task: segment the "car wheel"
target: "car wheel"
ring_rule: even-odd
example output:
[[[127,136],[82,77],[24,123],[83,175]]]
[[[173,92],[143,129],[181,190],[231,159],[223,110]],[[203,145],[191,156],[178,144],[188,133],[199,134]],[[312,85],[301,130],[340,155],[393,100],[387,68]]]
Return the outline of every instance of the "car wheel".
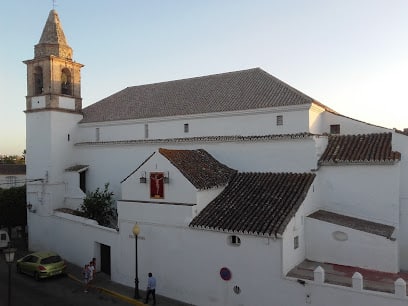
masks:
[[[35,272],[34,275],[35,280],[39,281],[40,279],[39,273],[37,272]]]

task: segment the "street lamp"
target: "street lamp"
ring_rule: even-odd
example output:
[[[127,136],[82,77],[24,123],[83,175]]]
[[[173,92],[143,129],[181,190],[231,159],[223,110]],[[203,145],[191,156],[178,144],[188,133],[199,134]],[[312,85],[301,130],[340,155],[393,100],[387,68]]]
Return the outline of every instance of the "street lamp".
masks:
[[[5,256],[5,259],[8,265],[8,306],[12,305],[11,304],[11,266],[14,261],[14,257],[16,250],[15,248],[11,248],[9,244],[8,248],[3,251]]]
[[[138,269],[138,236],[140,232],[140,228],[138,224],[136,223],[133,228],[132,231],[134,235],[135,239],[135,288],[134,297],[135,299],[139,299],[140,298],[139,291]]]

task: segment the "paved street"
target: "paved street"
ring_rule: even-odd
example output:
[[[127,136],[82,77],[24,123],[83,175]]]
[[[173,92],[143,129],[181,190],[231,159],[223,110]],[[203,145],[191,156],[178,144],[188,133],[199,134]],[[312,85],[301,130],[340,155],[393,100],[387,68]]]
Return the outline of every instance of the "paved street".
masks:
[[[50,279],[44,279],[38,282],[31,277],[23,274],[17,274],[15,264],[12,265],[12,293],[11,306],[56,306],[80,306],[85,305],[89,306],[96,305],[106,306],[113,305],[119,306],[124,305],[145,305],[139,301],[133,300],[134,288],[121,285],[110,281],[109,276],[102,273],[97,275],[94,286],[88,293],[84,293],[81,283],[81,268],[68,262],[68,276],[59,277]],[[0,306],[7,306],[8,286],[8,268],[1,250],[0,251]],[[163,306],[192,306],[187,304],[157,295],[157,304]],[[13,243],[17,250],[16,259],[20,258],[27,253],[26,244],[23,240],[14,240]],[[145,296],[143,290],[141,290],[141,296]]]
[[[65,276],[51,279],[45,279],[38,282],[29,276],[17,273],[14,264],[12,270],[12,284],[11,305],[16,306],[24,306],[28,305],[33,306],[52,306],[59,305],[63,306],[74,305],[82,306],[97,305],[125,305],[129,306],[129,304],[114,297],[110,296],[95,289],[88,293],[84,293],[81,285]],[[8,269],[3,257],[0,261],[0,305],[7,305],[8,287]]]
[[[65,276],[49,279],[44,279],[37,282],[31,277],[24,274],[17,274],[14,263],[11,268],[12,275],[11,282],[11,306],[53,306],[57,305],[62,306],[83,306],[98,305],[105,306],[114,305],[118,306],[123,305],[129,306],[131,304],[95,289],[85,294],[80,284]],[[8,288],[8,267],[3,254],[2,250],[0,250],[0,306],[7,306]],[[23,241],[15,241],[18,252],[16,255],[16,260],[27,252],[25,247]]]

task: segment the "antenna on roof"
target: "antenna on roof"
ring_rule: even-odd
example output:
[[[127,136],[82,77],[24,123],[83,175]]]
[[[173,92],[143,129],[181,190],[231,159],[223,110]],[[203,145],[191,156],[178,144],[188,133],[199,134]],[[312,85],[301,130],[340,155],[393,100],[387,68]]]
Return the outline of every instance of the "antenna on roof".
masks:
[[[55,8],[56,4],[56,0],[52,0],[53,6],[53,11]]]

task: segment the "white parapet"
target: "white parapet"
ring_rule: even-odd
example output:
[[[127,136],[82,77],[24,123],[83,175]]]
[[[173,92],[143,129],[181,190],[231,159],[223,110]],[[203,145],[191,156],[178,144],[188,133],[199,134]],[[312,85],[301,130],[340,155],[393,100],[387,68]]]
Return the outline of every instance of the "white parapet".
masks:
[[[359,272],[355,272],[352,277],[352,285],[353,289],[360,291],[364,290],[363,289],[363,277]]]
[[[324,269],[320,266],[318,266],[314,271],[314,281],[319,284],[323,284],[325,280],[325,273]]]
[[[407,290],[406,289],[406,283],[402,278],[398,278],[395,282],[394,284],[395,286],[395,295],[399,297],[406,297]]]

